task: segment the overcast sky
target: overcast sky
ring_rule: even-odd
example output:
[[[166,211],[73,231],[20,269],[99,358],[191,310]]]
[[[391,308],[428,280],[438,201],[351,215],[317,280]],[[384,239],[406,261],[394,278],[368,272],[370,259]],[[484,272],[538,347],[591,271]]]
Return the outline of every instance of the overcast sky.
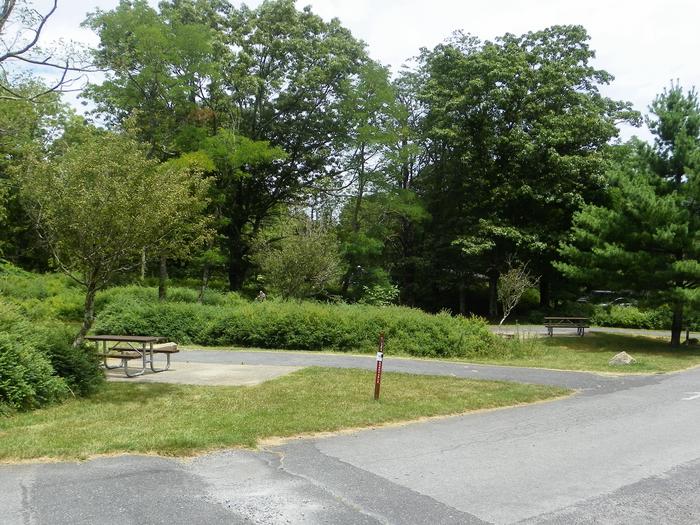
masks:
[[[591,45],[597,54],[596,65],[613,74],[616,80],[603,91],[609,96],[632,101],[636,109],[644,112],[651,101],[673,79],[679,79],[683,86],[700,85],[700,70],[697,58],[700,47],[700,3],[696,0],[578,0],[364,0],[304,0],[296,2],[298,6],[311,5],[314,11],[325,19],[336,17],[357,37],[365,41],[372,57],[396,70],[409,58],[416,55],[421,47],[434,47],[456,30],[463,30],[484,39],[492,39],[507,32],[519,34],[557,24],[582,24],[591,35]],[[59,0],[59,9],[49,25],[45,35],[49,41],[61,38],[96,43],[95,35],[79,26],[86,13],[96,8],[110,9],[118,4],[118,0]],[[646,137],[643,130],[623,130],[625,138],[633,132]],[[34,0],[37,7],[48,6],[48,0]],[[259,0],[245,2],[252,6],[259,5]],[[158,0],[149,0],[153,6]]]

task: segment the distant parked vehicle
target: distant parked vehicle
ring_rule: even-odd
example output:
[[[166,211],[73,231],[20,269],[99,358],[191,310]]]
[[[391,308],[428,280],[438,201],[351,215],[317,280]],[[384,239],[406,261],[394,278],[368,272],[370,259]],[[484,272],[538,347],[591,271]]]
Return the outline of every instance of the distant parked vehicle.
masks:
[[[619,306],[623,307],[636,306],[638,301],[629,297],[618,297],[607,303],[601,303],[598,305],[604,307]]]
[[[583,303],[587,303],[596,304],[607,299],[610,299],[618,294],[617,292],[609,290],[593,290],[586,295],[578,298],[576,302]]]

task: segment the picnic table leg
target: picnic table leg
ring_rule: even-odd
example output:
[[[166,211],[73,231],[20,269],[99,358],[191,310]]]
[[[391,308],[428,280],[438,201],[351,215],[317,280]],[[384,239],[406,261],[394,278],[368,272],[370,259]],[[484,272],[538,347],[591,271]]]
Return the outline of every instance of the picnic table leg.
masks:
[[[102,341],[103,345],[102,351],[103,355],[103,365],[106,369],[111,370],[120,368],[124,368],[126,365],[126,360],[120,359],[120,365],[109,365],[107,361],[108,357],[105,355],[108,353],[107,342],[106,340]],[[99,347],[100,341],[95,341],[96,345],[96,349],[99,354]]]
[[[130,373],[128,367],[128,362],[124,359],[124,369],[126,377],[134,377],[139,376],[144,374],[146,369],[146,352],[145,343],[142,343],[142,347],[140,351],[142,359],[141,358],[142,364],[142,368],[135,373]]]
[[[170,366],[171,366],[170,357],[170,353],[166,351],[166,363],[165,367],[161,368],[155,368],[154,363],[153,349],[153,345],[151,342],[151,355],[150,366],[152,371],[156,373],[169,370]]]

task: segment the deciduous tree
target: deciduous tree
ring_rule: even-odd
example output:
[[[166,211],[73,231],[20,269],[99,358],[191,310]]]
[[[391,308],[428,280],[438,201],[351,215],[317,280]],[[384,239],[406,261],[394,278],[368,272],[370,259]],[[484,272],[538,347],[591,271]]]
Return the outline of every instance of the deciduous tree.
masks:
[[[118,274],[138,266],[143,248],[159,247],[177,240],[198,239],[200,235],[182,235],[183,230],[190,232],[198,225],[202,230],[205,224],[200,218],[204,206],[207,181],[196,173],[188,170],[164,169],[154,160],[147,159],[143,146],[124,135],[94,131],[84,141],[70,145],[58,157],[47,159],[40,157],[29,160],[20,175],[21,191],[30,214],[60,269],[85,288],[84,319],[74,345],[80,344],[93,323],[95,294]]]

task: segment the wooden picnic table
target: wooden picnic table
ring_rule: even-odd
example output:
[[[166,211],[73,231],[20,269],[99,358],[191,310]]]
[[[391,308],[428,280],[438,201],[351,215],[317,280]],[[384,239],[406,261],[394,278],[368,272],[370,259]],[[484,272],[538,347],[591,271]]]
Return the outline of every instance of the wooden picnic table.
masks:
[[[98,355],[103,358],[103,364],[106,369],[115,369],[122,368],[126,376],[133,377],[144,374],[148,365],[153,372],[161,372],[170,369],[170,354],[178,352],[177,345],[173,343],[162,343],[167,340],[162,337],[150,336],[104,335],[94,335],[85,337],[86,340],[95,342]],[[157,353],[166,354],[166,366],[162,368],[156,368],[154,358]],[[129,360],[140,360],[141,368],[134,373],[129,370],[128,364]],[[120,365],[110,365],[107,359],[116,359],[120,360]]]
[[[553,330],[555,327],[566,328],[577,328],[577,336],[583,336],[586,328],[590,326],[588,317],[573,317],[551,316],[549,317],[544,317],[544,325],[547,329],[548,335],[553,337]]]

